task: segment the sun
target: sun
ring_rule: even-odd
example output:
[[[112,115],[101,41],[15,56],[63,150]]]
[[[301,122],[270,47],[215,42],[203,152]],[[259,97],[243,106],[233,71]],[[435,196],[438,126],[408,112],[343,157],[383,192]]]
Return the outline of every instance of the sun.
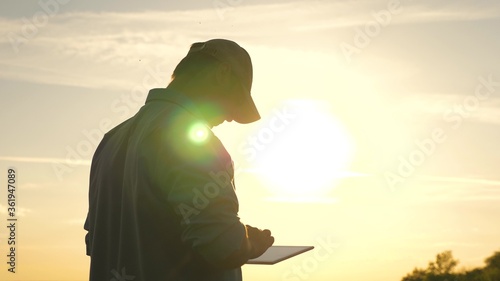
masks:
[[[287,104],[288,110],[294,116],[281,132],[276,132],[273,142],[269,144],[265,151],[258,155],[256,162],[256,170],[259,174],[259,178],[272,190],[275,195],[282,198],[297,199],[317,198],[323,196],[335,186],[335,182],[345,174],[346,170],[352,159],[354,149],[352,140],[343,125],[330,111],[326,104],[311,100],[295,100]]]

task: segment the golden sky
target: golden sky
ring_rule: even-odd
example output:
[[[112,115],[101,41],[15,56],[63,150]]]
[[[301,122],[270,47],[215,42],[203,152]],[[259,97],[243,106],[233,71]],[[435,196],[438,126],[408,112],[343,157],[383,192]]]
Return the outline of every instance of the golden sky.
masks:
[[[103,133],[134,114],[144,102],[149,88],[165,87],[177,62],[186,54],[190,44],[212,38],[226,38],[236,41],[250,52],[254,67],[253,96],[263,118],[252,125],[224,124],[214,129],[237,164],[236,182],[243,222],[273,231],[277,245],[314,245],[317,249],[273,266],[243,266],[245,280],[399,280],[416,266],[424,267],[439,252],[451,249],[464,267],[481,266],[484,259],[499,248],[500,178],[498,174],[500,130],[500,32],[500,4],[495,1],[346,1],[193,1],[154,1],[109,3],[73,0],[49,0],[37,2],[4,1],[0,5],[0,130],[0,224],[7,224],[7,171],[11,166],[17,170],[17,243],[17,274],[7,272],[8,228],[0,227],[0,280],[42,280],[87,281],[89,261],[85,255],[83,223],[87,209],[87,194],[90,159]]]

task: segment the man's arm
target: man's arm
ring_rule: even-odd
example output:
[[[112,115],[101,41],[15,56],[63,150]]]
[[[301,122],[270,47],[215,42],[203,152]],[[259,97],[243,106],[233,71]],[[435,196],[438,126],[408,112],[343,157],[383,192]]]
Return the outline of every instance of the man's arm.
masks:
[[[260,255],[272,245],[273,241],[269,231],[261,231],[254,228],[249,234],[245,225],[241,223],[238,213],[238,202],[232,182],[232,172],[219,167],[209,170],[192,162],[177,166],[175,174],[167,200],[179,216],[182,232],[182,240],[191,246],[194,251],[206,261],[216,267],[223,268],[232,268],[241,266],[249,259]]]
[[[196,254],[215,267],[224,268],[232,268],[241,266],[250,258],[263,253],[272,242],[263,243],[259,237],[254,235],[248,235],[246,226],[240,222],[238,215],[238,201],[234,190],[233,179],[234,173],[230,156],[218,139],[210,130],[209,135],[204,143],[194,143],[189,139],[186,129],[192,127],[187,124],[183,124],[168,134],[162,134],[163,140],[161,141],[162,149],[160,159],[167,163],[159,163],[156,167],[167,167],[168,173],[159,169],[155,174],[162,174],[160,184],[168,185],[167,201],[180,218],[181,236],[182,241],[190,245]]]
[[[274,238],[269,230],[261,230],[257,228],[246,225],[246,237],[243,239],[239,250],[237,250],[232,253],[220,263],[226,267],[233,268],[238,267],[246,263],[250,259],[258,257],[264,253],[274,242]]]

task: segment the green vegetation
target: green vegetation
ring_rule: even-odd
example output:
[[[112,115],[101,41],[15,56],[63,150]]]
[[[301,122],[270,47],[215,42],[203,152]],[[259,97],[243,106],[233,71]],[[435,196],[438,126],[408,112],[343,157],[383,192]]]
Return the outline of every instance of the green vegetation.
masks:
[[[466,270],[456,271],[455,269],[459,262],[458,260],[454,259],[451,251],[446,251],[437,255],[435,262],[429,262],[427,269],[415,268],[412,273],[407,274],[401,281],[500,281],[500,251],[495,252],[493,255],[485,259],[485,266],[481,268],[477,268],[470,270]]]

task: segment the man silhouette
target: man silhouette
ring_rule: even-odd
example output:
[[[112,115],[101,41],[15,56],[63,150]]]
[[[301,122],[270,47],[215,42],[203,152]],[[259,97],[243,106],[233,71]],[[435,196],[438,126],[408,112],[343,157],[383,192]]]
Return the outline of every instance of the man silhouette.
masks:
[[[176,67],[172,75],[172,80],[166,88],[150,90],[144,106],[133,116],[105,134],[94,155],[90,171],[89,208],[85,224],[87,253],[91,258],[90,281],[127,280],[152,281],[181,280],[241,280],[241,267],[247,260],[261,255],[275,242],[269,230],[261,230],[241,223],[238,214],[238,202],[234,190],[234,172],[231,157],[210,129],[226,121],[249,123],[258,120],[260,116],[250,94],[252,79],[252,66],[249,54],[235,42],[222,39],[214,39],[206,42],[194,43],[187,54]]]

